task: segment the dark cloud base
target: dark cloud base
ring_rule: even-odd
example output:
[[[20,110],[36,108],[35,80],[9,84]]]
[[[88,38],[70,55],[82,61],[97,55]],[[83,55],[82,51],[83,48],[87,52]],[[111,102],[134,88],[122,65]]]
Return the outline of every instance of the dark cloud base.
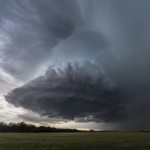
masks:
[[[94,64],[87,61],[81,64],[75,63],[74,64],[68,63],[63,69],[51,67],[46,71],[45,75],[35,79],[27,84],[19,88],[17,88],[12,91],[6,96],[6,100],[11,103],[18,107],[22,107],[36,112],[43,116],[47,116],[50,118],[59,118],[78,121],[83,122],[93,121],[100,122],[105,122],[116,121],[121,119],[125,117],[126,112],[123,106],[123,101],[120,100],[119,96],[119,92],[111,83],[105,76],[100,66]]]

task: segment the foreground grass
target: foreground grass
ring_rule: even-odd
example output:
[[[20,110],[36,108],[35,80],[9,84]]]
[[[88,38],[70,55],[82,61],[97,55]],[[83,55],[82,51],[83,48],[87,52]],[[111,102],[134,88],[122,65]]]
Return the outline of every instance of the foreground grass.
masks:
[[[82,132],[78,133],[0,133],[0,150],[117,150],[150,150],[150,132]]]

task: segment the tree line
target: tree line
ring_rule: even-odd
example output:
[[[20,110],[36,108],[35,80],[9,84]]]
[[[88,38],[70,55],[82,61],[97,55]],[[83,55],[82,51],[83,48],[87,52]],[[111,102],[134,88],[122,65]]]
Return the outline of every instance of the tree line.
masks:
[[[80,130],[74,129],[64,129],[52,127],[46,126],[48,127],[44,126],[39,126],[39,127],[32,124],[26,124],[25,122],[15,123],[10,123],[8,124],[4,122],[0,122],[0,132],[77,132]]]

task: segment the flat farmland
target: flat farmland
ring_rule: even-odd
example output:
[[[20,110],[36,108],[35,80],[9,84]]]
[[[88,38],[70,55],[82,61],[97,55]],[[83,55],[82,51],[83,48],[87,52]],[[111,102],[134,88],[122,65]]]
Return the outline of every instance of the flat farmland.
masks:
[[[0,133],[0,150],[118,150],[150,150],[150,132],[79,132],[75,133]]]

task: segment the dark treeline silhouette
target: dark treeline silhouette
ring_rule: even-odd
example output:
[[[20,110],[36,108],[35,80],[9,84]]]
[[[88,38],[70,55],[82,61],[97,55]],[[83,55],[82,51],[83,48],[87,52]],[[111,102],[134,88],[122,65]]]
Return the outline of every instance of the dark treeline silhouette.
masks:
[[[40,126],[38,127],[32,124],[27,124],[23,122],[17,123],[9,123],[9,124],[2,122],[0,122],[0,132],[77,132],[80,130],[74,129],[61,129],[52,127]]]

